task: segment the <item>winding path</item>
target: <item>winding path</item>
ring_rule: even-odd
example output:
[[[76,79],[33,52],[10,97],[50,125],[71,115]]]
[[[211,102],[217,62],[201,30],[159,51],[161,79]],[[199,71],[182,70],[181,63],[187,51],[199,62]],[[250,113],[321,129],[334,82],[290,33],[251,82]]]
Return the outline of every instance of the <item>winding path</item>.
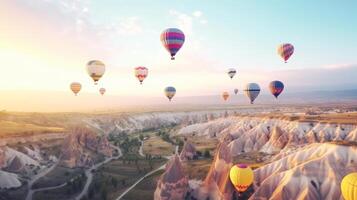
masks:
[[[117,159],[121,157],[122,156],[122,152],[121,152],[120,148],[117,147],[113,145],[110,146],[118,151],[118,155],[114,157],[107,158],[103,161],[94,165],[90,168],[86,170],[85,169],[85,174],[87,178],[85,185],[83,189],[80,194],[76,197],[75,198],[76,200],[80,200],[83,196],[87,194],[89,187],[93,179],[93,177],[92,170],[96,170],[98,168],[102,165],[107,163],[115,159]]]
[[[116,200],[120,200],[121,199],[129,192],[134,188],[142,181],[149,176],[160,170],[165,169],[165,167],[167,163],[164,164],[158,168],[146,174],[137,181],[123,192],[120,196],[116,198]],[[169,161],[173,155],[178,154],[178,151],[179,147],[177,144],[175,147],[175,154],[166,157],[168,160]],[[141,148],[143,144],[143,143],[142,141]]]
[[[145,157],[145,153],[144,155],[143,150],[144,141],[141,140],[141,145],[139,149],[139,155],[143,157]]]
[[[37,192],[35,191],[40,191],[41,189],[46,190],[46,188],[42,188],[36,189],[32,189],[33,184],[42,177],[46,175],[51,171],[58,165],[59,161],[58,160],[55,164],[36,175],[28,182],[28,192],[26,198],[26,200],[32,200],[33,193]],[[51,188],[52,187],[47,187],[47,188]],[[57,187],[59,186],[55,186],[53,187]]]

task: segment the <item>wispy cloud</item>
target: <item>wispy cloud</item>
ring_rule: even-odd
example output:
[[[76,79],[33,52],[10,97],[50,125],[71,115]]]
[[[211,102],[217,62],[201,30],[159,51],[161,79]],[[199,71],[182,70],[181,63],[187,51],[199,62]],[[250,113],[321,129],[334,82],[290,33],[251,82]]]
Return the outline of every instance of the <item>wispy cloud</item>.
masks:
[[[209,22],[207,20],[203,18],[203,13],[200,11],[199,10],[195,11],[191,14],[189,14],[175,10],[170,10],[169,13],[170,15],[175,17],[175,22],[179,28],[180,28],[188,35],[194,34],[193,33],[193,27],[195,23],[206,24]]]

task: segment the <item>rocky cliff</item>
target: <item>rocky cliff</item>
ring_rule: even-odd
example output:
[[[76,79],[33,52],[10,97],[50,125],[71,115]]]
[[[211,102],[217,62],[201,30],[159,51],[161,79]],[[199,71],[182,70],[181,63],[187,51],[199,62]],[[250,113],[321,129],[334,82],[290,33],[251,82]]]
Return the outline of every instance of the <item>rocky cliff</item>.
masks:
[[[93,165],[95,161],[94,157],[98,154],[101,154],[105,156],[112,156],[112,150],[108,141],[106,137],[97,135],[96,133],[89,129],[81,127],[76,127],[78,128],[74,128],[65,140],[64,140],[61,153],[61,165],[72,168],[75,167],[89,167]]]
[[[287,151],[309,144],[317,142],[320,143],[334,141],[357,141],[357,128],[355,125],[341,124],[333,124],[313,122],[301,122],[278,119],[251,117],[230,117],[228,118],[222,118],[208,122],[195,124],[182,128],[178,133],[183,135],[195,133],[199,135],[210,137],[216,137],[220,138],[228,134],[232,136],[232,140],[229,145],[233,156],[246,152],[257,151],[274,154],[282,150]]]
[[[288,155],[278,155],[275,161],[254,171],[255,181],[255,193],[251,196],[250,200],[259,199],[263,199],[269,196],[271,200],[290,199],[321,199],[342,200],[340,188],[340,184],[342,179],[346,174],[357,171],[357,146],[349,146],[326,143],[322,144],[315,143],[300,149],[295,152]]]
[[[217,151],[209,171],[203,183],[199,189],[194,194],[197,199],[208,199],[227,200],[231,200],[233,196],[234,188],[230,181],[229,176],[229,172],[232,165],[232,157],[228,145],[227,141],[223,140],[217,148]]]
[[[189,186],[188,183],[188,178],[185,176],[182,165],[178,156],[179,155],[176,155],[171,158],[171,160],[167,163],[164,174],[162,174],[157,184],[157,187],[154,194],[154,199],[157,200],[180,200],[185,199]]]
[[[188,141],[186,141],[180,154],[180,159],[183,161],[187,160],[191,160],[195,158],[197,155],[195,146],[190,142]]]

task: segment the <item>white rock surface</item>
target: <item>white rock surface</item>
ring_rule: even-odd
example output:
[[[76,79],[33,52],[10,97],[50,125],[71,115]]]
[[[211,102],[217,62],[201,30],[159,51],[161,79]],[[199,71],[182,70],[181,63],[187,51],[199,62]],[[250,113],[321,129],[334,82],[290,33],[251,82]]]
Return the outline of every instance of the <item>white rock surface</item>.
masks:
[[[0,188],[6,189],[19,187],[21,186],[21,182],[18,180],[18,176],[15,174],[7,172],[0,170]]]

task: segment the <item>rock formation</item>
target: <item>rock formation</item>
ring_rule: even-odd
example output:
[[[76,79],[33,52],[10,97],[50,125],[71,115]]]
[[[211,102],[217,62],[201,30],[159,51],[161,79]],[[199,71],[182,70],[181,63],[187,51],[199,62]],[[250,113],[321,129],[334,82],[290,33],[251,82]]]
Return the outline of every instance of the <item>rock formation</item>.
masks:
[[[24,165],[18,156],[15,156],[10,162],[6,168],[7,171],[15,172],[19,172],[23,169]]]
[[[19,187],[21,186],[21,182],[18,180],[18,176],[15,174],[7,172],[0,170],[0,189],[6,189]]]
[[[327,143],[323,144],[314,143],[287,155],[277,156],[281,158],[254,171],[255,181],[255,192],[250,198],[251,200],[258,199],[264,199],[268,196],[272,200],[305,199],[341,199],[340,183],[342,179],[346,174],[357,171],[357,147],[332,144]]]
[[[1,169],[6,166],[6,162],[5,151],[3,147],[0,147],[0,169]]]
[[[157,187],[154,194],[154,199],[157,200],[184,200],[189,187],[188,182],[188,178],[185,176],[183,168],[179,158],[177,154],[171,158],[171,160],[167,163],[164,174],[163,173],[158,181],[157,186]]]
[[[260,151],[266,153],[272,154],[280,152],[282,150],[287,151],[306,145],[317,142],[344,141],[357,141],[357,125],[349,125],[306,122],[292,121],[281,119],[251,117],[235,117],[221,118],[204,123],[194,124],[184,127],[179,130],[179,134],[186,135],[184,134],[199,133],[196,135],[211,137],[216,136],[221,138],[228,134],[230,134],[233,138],[229,145],[233,157],[234,156],[243,153],[253,151]]]
[[[197,155],[195,146],[191,143],[187,141],[186,141],[180,154],[180,159],[183,161],[187,160],[191,160],[195,158]]]
[[[234,192],[234,188],[230,181],[229,176],[229,172],[232,165],[232,158],[228,144],[224,139],[218,146],[216,154],[209,171],[207,176],[204,181],[201,187],[196,193],[195,195],[197,199],[205,199],[210,198],[208,199],[223,200],[231,200]]]
[[[104,136],[99,136],[95,133],[89,129],[81,127],[78,127],[73,129],[71,134],[64,140],[62,148],[61,157],[61,164],[67,167],[73,168],[74,167],[91,167],[94,163],[94,156],[97,154],[101,154],[105,156],[112,156],[112,150],[108,141]]]

